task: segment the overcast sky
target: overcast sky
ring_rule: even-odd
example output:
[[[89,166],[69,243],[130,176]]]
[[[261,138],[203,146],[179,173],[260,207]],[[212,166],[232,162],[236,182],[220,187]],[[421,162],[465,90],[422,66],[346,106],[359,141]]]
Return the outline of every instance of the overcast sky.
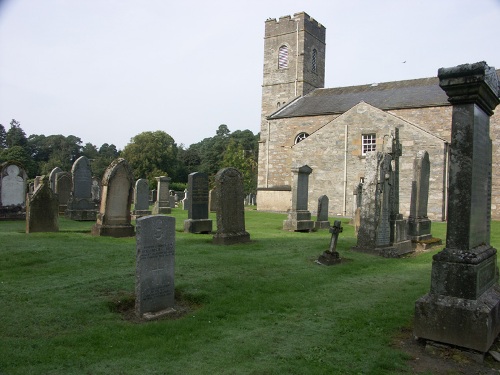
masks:
[[[250,0],[183,0],[0,0],[0,122],[8,131],[11,118],[18,120],[26,134],[53,134],[74,135],[99,147],[104,143],[115,144],[120,150],[139,132],[163,130],[185,147],[214,135],[220,124],[226,124],[231,131],[249,129],[256,134],[259,130],[265,20],[304,11],[326,27],[326,87],[346,86],[436,76],[438,68],[483,61],[500,69],[500,0]]]

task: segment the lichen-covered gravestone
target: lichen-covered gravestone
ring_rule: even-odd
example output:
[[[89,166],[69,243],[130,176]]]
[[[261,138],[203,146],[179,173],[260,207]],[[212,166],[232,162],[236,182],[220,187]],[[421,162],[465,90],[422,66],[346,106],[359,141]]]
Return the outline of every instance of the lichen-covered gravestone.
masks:
[[[207,234],[212,232],[212,220],[208,218],[209,213],[208,210],[209,188],[208,175],[204,173],[195,172],[188,175],[188,191],[187,195],[188,219],[184,221],[184,231],[190,233],[200,233]]]
[[[154,319],[174,311],[175,299],[174,273],[175,253],[175,218],[162,215],[140,217],[136,223],[137,227],[136,238],[136,295],[135,310],[138,318]]]
[[[498,283],[497,250],[490,245],[491,185],[492,161],[492,143],[489,134],[490,117],[500,101],[498,79],[494,68],[489,67],[485,62],[466,64],[451,68],[440,68],[438,74],[441,87],[446,93],[453,106],[450,154],[446,248],[433,257],[430,292],[415,302],[414,334],[419,338],[458,346],[486,353],[500,333],[500,287]]]
[[[119,158],[112,162],[105,171],[102,182],[103,189],[100,210],[96,223],[92,228],[92,234],[99,236],[126,237],[135,235],[134,228],[131,224],[131,216],[130,211],[132,200],[134,179],[132,171],[129,165],[125,159]]]
[[[216,199],[218,203],[216,215],[217,219],[217,231],[213,238],[213,243],[219,245],[229,245],[237,243],[241,243],[250,241],[250,234],[245,230],[244,207],[244,197],[243,178],[240,172],[234,168],[224,168],[217,173],[215,177],[215,191],[217,195]]]
[[[50,182],[48,176],[42,176],[39,187],[34,192],[27,202],[26,215],[26,233],[41,232],[55,232],[59,231],[58,220],[59,216],[58,209],[59,206],[57,197],[50,187]]]

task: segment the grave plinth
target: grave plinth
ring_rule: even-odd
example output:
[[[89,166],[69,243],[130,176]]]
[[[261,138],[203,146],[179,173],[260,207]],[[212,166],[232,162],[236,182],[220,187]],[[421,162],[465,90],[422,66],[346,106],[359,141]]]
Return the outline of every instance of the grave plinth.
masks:
[[[312,168],[306,165],[302,166],[303,167],[292,168],[293,181],[292,192],[292,208],[288,212],[287,220],[283,220],[283,229],[289,231],[308,232],[314,229],[314,221],[311,220],[311,214],[308,210],[308,182],[309,176],[312,172]]]
[[[496,71],[483,62],[439,69],[440,85],[447,94],[453,106],[449,174],[449,192],[447,237],[445,249],[433,257],[430,292],[415,302],[415,313],[414,332],[417,337],[484,352],[488,351],[500,331],[500,288],[498,284],[497,251],[490,244],[491,182],[491,167],[492,149],[489,134],[489,117],[500,102]]]

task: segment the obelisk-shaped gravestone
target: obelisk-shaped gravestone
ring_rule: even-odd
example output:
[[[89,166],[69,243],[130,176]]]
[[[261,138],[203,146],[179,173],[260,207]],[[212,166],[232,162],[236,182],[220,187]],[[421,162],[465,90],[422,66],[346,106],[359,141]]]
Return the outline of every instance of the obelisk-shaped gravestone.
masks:
[[[187,197],[186,198],[188,210],[188,219],[184,221],[184,231],[190,233],[202,233],[207,234],[212,232],[212,220],[208,218],[209,190],[208,174],[196,172],[189,174],[188,181]]]
[[[432,239],[431,230],[431,221],[428,219],[427,212],[429,188],[430,168],[429,154],[425,151],[419,151],[414,161],[414,179],[412,182],[412,189],[410,211],[410,215],[408,219],[408,234],[413,241],[423,241]]]
[[[415,309],[414,332],[417,337],[471,349],[486,353],[500,332],[500,288],[498,284],[497,251],[490,244],[491,180],[492,146],[489,134],[489,122],[494,109],[500,103],[498,81],[495,70],[483,62],[449,68],[440,68],[438,74],[441,88],[445,91],[453,105],[449,172],[448,207],[448,218],[446,248],[433,257],[430,292],[416,301]]]
[[[245,230],[244,207],[244,197],[243,178],[241,173],[236,168],[224,168],[217,173],[215,177],[215,192],[217,195],[216,199],[218,203],[216,212],[217,222],[217,231],[213,238],[213,243],[219,245],[228,245],[250,241],[250,234]]]
[[[287,219],[283,221],[283,229],[290,231],[307,232],[314,229],[314,223],[311,219],[311,214],[308,210],[308,184],[309,176],[312,172],[312,168],[307,165],[301,166],[303,167],[292,168],[293,181],[292,192],[292,208],[289,210]]]

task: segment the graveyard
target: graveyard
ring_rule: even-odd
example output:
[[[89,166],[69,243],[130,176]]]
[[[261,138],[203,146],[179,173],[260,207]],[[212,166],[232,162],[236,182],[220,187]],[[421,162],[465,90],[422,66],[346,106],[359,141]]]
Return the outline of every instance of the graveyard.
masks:
[[[60,217],[59,232],[26,234],[24,221],[0,221],[0,239],[3,249],[0,255],[2,302],[1,306],[0,373],[89,374],[204,374],[208,373],[299,374],[337,373],[348,374],[388,374],[415,373],[424,362],[426,353],[422,344],[418,356],[404,351],[399,342],[413,342],[412,328],[416,300],[429,290],[432,258],[443,247],[398,258],[386,258],[350,250],[356,243],[354,228],[347,219],[341,219],[343,230],[336,245],[343,262],[332,266],[319,265],[316,260],[329,247],[331,235],[327,229],[303,233],[282,230],[286,214],[260,212],[248,206],[245,211],[246,230],[251,234],[250,242],[221,246],[213,243],[212,235],[184,232],[187,211],[175,207],[169,215],[175,218],[175,314],[151,321],[139,320],[134,312],[136,247],[136,237],[117,238],[90,235],[94,222],[74,221]],[[455,370],[481,369],[485,374],[500,367],[489,355],[481,365],[461,354],[453,359],[435,355],[440,368],[423,368],[424,373],[434,373],[448,365]],[[500,223],[494,220],[491,224],[491,246],[500,247]],[[433,235],[446,239],[446,223],[434,222]],[[210,219],[215,220],[215,214],[210,212]]]

